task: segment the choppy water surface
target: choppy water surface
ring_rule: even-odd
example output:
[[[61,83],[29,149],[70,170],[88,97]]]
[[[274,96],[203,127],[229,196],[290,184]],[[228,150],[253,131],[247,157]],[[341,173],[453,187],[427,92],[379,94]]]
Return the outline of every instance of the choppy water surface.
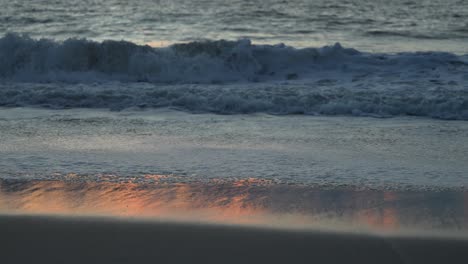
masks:
[[[468,48],[463,43],[468,37],[468,2],[461,0],[375,0],[371,1],[363,0],[293,0],[289,1],[277,0],[194,1],[186,0],[139,0],[135,1],[117,0],[93,1],[62,0],[56,1],[45,0],[35,1],[30,0],[12,1],[2,0],[0,14],[0,32],[10,31],[30,34],[31,36],[61,39],[72,37],[99,39],[124,39],[141,43],[152,43],[156,45],[205,39],[234,39],[246,37],[260,43],[274,43],[283,42],[295,46],[321,46],[337,42],[361,50],[379,52],[425,50],[440,50],[466,54]]]
[[[70,107],[124,109],[135,107],[152,108],[173,107],[184,111],[235,114],[265,113],[276,114],[341,115],[388,117],[402,115],[468,120],[468,59],[467,50],[468,2],[459,0],[439,1],[421,0],[363,1],[306,1],[302,0],[286,1],[110,1],[2,1],[0,15],[0,55],[0,106],[11,107],[23,106],[62,108]]]

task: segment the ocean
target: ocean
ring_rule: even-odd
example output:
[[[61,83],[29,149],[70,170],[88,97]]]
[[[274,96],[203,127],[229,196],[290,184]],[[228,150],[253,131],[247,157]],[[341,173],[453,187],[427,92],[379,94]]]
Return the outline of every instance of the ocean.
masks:
[[[63,40],[69,38],[86,38],[100,41],[109,39],[116,40],[125,40],[140,44],[148,43],[158,46],[166,46],[173,43],[190,42],[204,40],[234,40],[246,38],[257,44],[275,44],[282,43],[295,47],[319,47],[340,42],[343,46],[369,52],[379,53],[413,51],[442,51],[463,54],[468,53],[468,49],[464,43],[468,37],[468,4],[463,0],[294,0],[287,1],[277,0],[192,1],[188,0],[106,0],[102,1],[92,0],[81,1],[77,0],[26,0],[10,1],[2,0],[0,14],[0,32],[10,32],[25,33],[34,38],[47,38]]]
[[[91,213],[132,216],[174,217],[173,211],[188,210],[199,219],[232,223],[264,223],[273,220],[268,214],[295,215],[281,223],[307,225],[332,219],[362,226],[384,228],[467,229],[468,137],[468,2],[461,0],[352,0],[232,1],[68,0],[0,1],[0,210],[33,213]],[[208,193],[197,201],[197,193]],[[122,206],[111,205],[112,198]]]

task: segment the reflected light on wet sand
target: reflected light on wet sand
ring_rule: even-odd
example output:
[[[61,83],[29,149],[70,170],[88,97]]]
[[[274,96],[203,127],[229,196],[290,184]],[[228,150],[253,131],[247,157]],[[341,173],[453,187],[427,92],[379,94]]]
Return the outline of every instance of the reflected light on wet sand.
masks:
[[[397,192],[370,190],[334,189],[276,184],[266,181],[250,179],[228,182],[216,181],[201,183],[176,183],[156,182],[166,176],[149,175],[156,183],[116,182],[38,181],[24,181],[0,180],[0,211],[12,213],[32,214],[97,215],[124,217],[139,217],[163,220],[173,220],[218,223],[296,227],[300,228],[335,225],[356,228],[369,228],[387,231],[397,230],[401,228],[415,226],[428,229],[468,229],[467,194],[463,192]]]
[[[237,184],[218,190],[213,186],[206,186],[206,190],[201,190],[203,186],[180,183],[156,185],[143,185],[131,183],[91,182],[82,183],[55,181],[39,181],[37,182],[17,183],[7,186],[3,182],[0,194],[0,208],[5,211],[38,214],[104,215],[134,217],[151,217],[188,220],[234,223],[260,223],[267,212],[266,208],[261,208],[256,204],[259,200],[249,202],[247,189],[240,190]]]

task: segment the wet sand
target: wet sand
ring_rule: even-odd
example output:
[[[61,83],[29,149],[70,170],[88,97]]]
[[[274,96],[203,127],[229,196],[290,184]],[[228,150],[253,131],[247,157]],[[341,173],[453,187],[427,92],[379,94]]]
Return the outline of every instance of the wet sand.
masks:
[[[229,182],[191,183],[166,183],[163,177],[152,176],[153,183],[119,182],[43,181],[0,180],[0,263],[171,263],[410,263],[468,263],[468,250],[466,192],[453,190],[444,192],[416,191],[355,190],[348,188],[326,188],[280,185],[254,179]]]
[[[428,190],[380,190],[358,189],[350,187],[298,186],[273,183],[269,181],[251,178],[247,180],[198,182],[185,183],[179,182],[167,182],[175,179],[161,175],[146,175],[146,182],[83,181],[76,177],[65,180],[0,180],[0,211],[22,214],[41,214],[81,216],[86,215],[96,215],[118,217],[142,218],[225,224],[267,226],[285,228],[304,228],[340,230],[356,230],[385,232],[442,231],[468,235],[468,192],[461,190],[432,191]]]
[[[100,263],[278,263],[456,263],[468,263],[468,240],[446,238],[407,236],[383,236],[333,232],[288,230],[233,226],[127,220],[111,218],[90,218],[47,216],[1,215],[0,222],[1,263]]]

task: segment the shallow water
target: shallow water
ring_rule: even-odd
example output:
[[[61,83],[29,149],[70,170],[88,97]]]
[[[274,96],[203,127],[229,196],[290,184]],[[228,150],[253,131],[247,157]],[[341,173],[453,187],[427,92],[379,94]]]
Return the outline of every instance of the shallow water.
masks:
[[[0,111],[0,126],[2,138],[0,145],[0,173],[2,177],[32,179],[60,179],[70,174],[77,174],[84,179],[99,179],[105,176],[118,180],[127,177],[144,180],[144,175],[149,174],[173,175],[175,181],[196,181],[208,179],[247,179],[251,177],[286,183],[348,185],[375,188],[405,189],[410,187],[439,189],[448,188],[464,188],[468,183],[466,156],[468,152],[468,123],[461,121],[446,121],[418,118],[394,118],[386,119],[343,117],[275,116],[262,114],[248,115],[189,114],[172,110],[157,110],[112,112],[105,110],[74,109],[64,110],[46,110],[26,108],[8,108]]]

